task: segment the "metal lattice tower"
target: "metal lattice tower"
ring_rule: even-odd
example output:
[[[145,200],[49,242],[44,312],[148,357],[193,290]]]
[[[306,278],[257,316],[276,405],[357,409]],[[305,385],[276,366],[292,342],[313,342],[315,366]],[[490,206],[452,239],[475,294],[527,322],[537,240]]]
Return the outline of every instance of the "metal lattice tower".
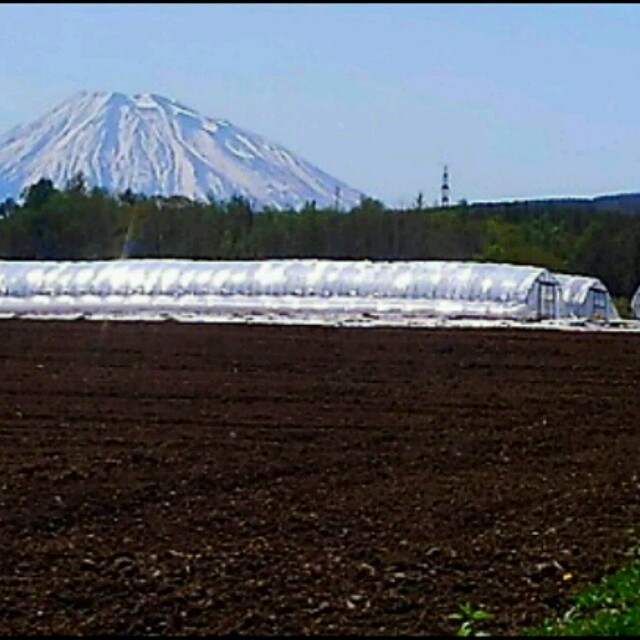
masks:
[[[442,181],[441,192],[441,206],[446,208],[449,204],[449,179],[448,168],[445,164],[444,168]]]

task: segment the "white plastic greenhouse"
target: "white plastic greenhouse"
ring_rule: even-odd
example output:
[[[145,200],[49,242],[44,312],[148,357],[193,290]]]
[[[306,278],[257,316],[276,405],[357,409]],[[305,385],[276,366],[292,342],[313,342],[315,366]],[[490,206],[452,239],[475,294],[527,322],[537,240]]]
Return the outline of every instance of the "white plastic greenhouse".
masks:
[[[631,300],[631,308],[635,318],[640,320],[640,286],[638,286]]]
[[[563,307],[562,315],[576,318],[609,320],[619,320],[620,317],[607,288],[602,281],[596,278],[576,275],[554,273],[561,286]]]
[[[439,317],[532,320],[559,317],[562,313],[560,287],[556,276],[543,268],[503,264],[433,261],[388,262],[316,260],[202,261],[167,259],[130,259],[109,261],[69,262],[0,261],[0,313],[11,314],[83,315],[164,313],[169,314],[273,313],[278,314],[410,314]]]

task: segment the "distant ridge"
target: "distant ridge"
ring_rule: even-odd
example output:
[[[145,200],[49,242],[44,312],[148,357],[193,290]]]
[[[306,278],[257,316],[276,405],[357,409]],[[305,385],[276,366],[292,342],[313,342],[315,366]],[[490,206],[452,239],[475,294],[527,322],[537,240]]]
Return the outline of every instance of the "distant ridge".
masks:
[[[487,201],[475,202],[467,205],[476,208],[489,208],[510,206],[525,207],[535,209],[544,207],[565,206],[574,206],[599,211],[616,211],[624,213],[640,213],[640,192],[632,192],[630,193],[623,193],[603,195],[592,197],[577,197],[573,196],[532,199],[520,199],[496,201]]]

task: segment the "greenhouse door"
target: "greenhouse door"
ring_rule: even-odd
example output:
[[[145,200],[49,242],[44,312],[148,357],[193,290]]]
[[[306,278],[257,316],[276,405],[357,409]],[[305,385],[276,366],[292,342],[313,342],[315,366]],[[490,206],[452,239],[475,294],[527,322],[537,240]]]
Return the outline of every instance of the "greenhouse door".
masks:
[[[600,319],[604,320],[607,316],[607,306],[606,293],[600,290],[594,289],[593,292],[593,296],[592,315],[594,319]]]
[[[556,303],[557,287],[555,283],[539,282],[538,285],[538,319],[555,318],[556,316]]]

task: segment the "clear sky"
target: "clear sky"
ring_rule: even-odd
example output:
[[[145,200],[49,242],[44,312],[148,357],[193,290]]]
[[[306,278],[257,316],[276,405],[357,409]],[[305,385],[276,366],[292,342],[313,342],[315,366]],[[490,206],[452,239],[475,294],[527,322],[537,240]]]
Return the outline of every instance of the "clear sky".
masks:
[[[449,164],[452,202],[463,198],[474,201],[640,192],[640,4],[218,4],[4,4],[0,6],[0,132],[36,118],[79,90],[121,91],[128,94],[151,92],[174,98],[208,116],[221,118],[277,142],[334,176],[392,206],[412,203],[420,191],[428,204],[438,198],[442,166]]]

